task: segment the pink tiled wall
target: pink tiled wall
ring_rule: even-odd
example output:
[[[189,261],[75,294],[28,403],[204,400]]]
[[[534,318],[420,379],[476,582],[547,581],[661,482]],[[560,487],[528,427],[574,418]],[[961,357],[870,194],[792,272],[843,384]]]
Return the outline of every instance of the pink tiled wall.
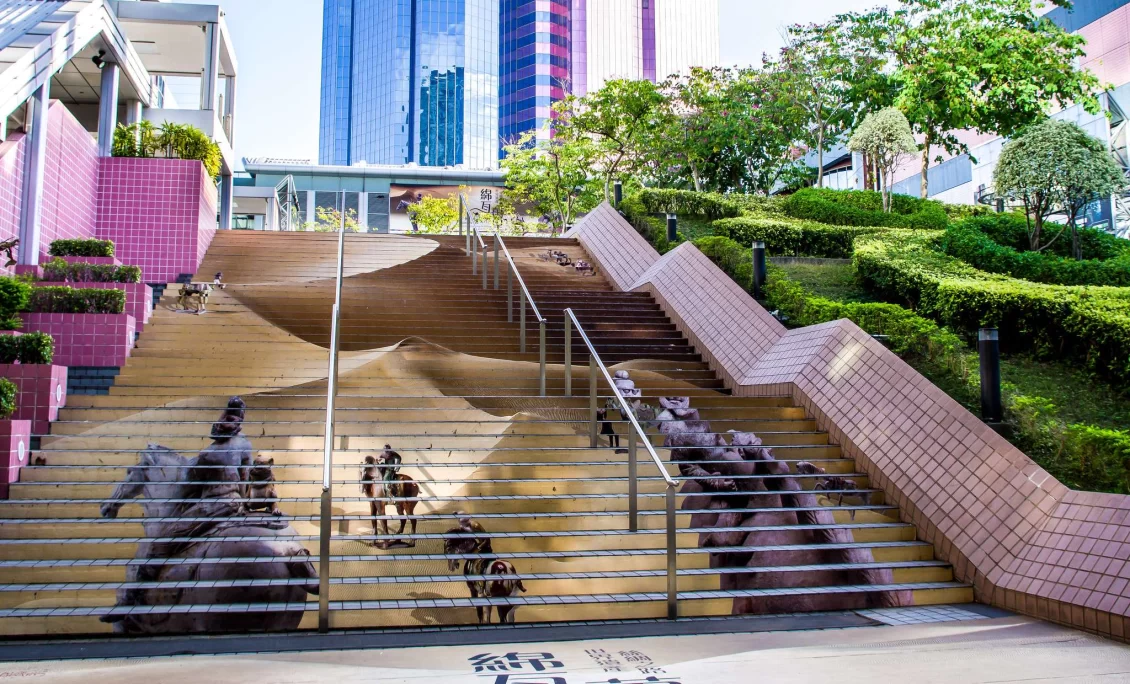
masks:
[[[173,282],[179,274],[195,272],[216,230],[216,187],[199,162],[161,159],[110,158],[102,160],[99,181],[98,219],[95,237],[113,240],[116,245],[116,255],[123,263],[141,266],[144,280],[148,283]]]
[[[1120,86],[1130,81],[1130,6],[1124,5],[1079,30],[1078,34],[1087,40],[1085,57],[1081,60],[1082,66],[1095,74],[1101,82]]]
[[[24,322],[23,331],[28,332],[46,332],[55,339],[54,363],[67,366],[122,367],[131,352],[134,345],[135,319],[127,314],[80,314],[24,313],[20,315]]]
[[[97,208],[99,159],[95,141],[62,103],[53,100],[50,106],[41,221],[40,256],[41,263],[46,259],[51,242],[57,239],[88,238],[94,236]]]
[[[0,376],[12,381],[18,388],[17,409],[13,419],[31,421],[32,434],[41,435],[48,432],[50,421],[57,420],[59,409],[66,405],[67,375],[68,368],[60,365],[24,364],[0,364]]]
[[[0,420],[0,457],[3,461],[3,472],[0,478],[0,499],[8,499],[10,484],[19,481],[20,470],[29,464],[31,458],[30,443],[30,421],[24,420]]]
[[[23,183],[24,149],[24,134],[19,133],[11,135],[8,140],[0,144],[0,241],[16,237],[19,233],[21,197]],[[5,260],[0,262],[0,274],[9,275],[14,273],[14,269],[3,266]]]
[[[973,584],[979,601],[1130,641],[1130,497],[1069,490],[856,325],[844,320],[787,332],[692,245],[684,245],[657,260],[651,246],[640,247],[631,225],[603,206],[576,226],[573,234],[623,289],[648,289],[738,395],[789,396],[804,407],[870,478],[943,559],[953,564],[956,578]],[[623,274],[638,273],[637,280],[625,287]]]
[[[84,283],[68,283],[75,287],[94,289],[116,289],[124,291],[126,295],[125,313],[134,317],[138,332],[143,331],[144,325],[148,322],[152,312],[152,287],[144,283],[82,282]],[[64,284],[59,282],[43,281],[35,284],[39,286],[59,286]]]

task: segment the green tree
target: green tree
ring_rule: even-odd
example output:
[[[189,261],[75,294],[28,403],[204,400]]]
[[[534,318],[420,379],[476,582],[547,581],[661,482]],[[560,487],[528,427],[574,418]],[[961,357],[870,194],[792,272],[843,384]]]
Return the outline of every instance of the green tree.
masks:
[[[602,177],[605,200],[609,200],[612,180],[638,176],[647,165],[649,155],[646,143],[649,131],[667,129],[669,124],[663,119],[670,114],[665,105],[666,99],[657,85],[645,80],[612,80],[605,83],[600,89],[581,98],[571,96],[554,105],[558,120],[555,131],[566,127],[572,131],[569,137],[574,141],[585,135],[592,139],[595,168]]]
[[[779,78],[784,80],[788,93],[805,114],[806,144],[817,152],[817,186],[823,187],[823,161],[828,139],[852,125],[859,109],[867,105],[874,94],[875,78],[881,71],[883,59],[870,41],[859,39],[856,26],[849,15],[842,15],[828,24],[795,25],[787,28],[786,45],[774,66]]]
[[[1072,235],[1074,256],[1081,258],[1077,227],[1078,216],[1085,206],[1096,199],[1122,190],[1125,185],[1124,174],[1103,143],[1072,122],[1049,119],[1027,129],[1023,134],[1005,144],[994,173],[994,186],[998,195],[1023,203],[1028,220],[1030,250],[1041,251],[1050,246],[1068,229]],[[1048,216],[1061,212],[1067,215],[1068,225],[1049,240],[1042,232]]]
[[[849,141],[848,147],[851,151],[864,153],[879,169],[884,211],[891,212],[891,188],[895,169],[909,156],[917,152],[918,148],[905,115],[895,108],[886,108],[876,113],[867,115],[856,129]]]
[[[578,215],[589,211],[599,203],[602,180],[590,173],[599,157],[597,145],[589,136],[581,134],[571,126],[567,115],[562,115],[552,124],[547,124],[546,134],[539,140],[536,132],[527,132],[516,142],[504,147],[505,156],[501,164],[506,173],[506,195],[508,203],[529,205],[536,213],[547,220],[555,234],[572,224]],[[606,183],[608,175],[602,177]]]
[[[423,226],[423,233],[444,233],[453,227],[458,219],[458,199],[455,195],[444,198],[425,196],[420,201],[408,206],[407,211],[414,225]]]
[[[342,214],[338,208],[316,207],[315,212],[316,220],[305,224],[304,229],[319,232],[338,232],[342,226]],[[347,209],[345,215],[345,222],[344,229],[348,232],[359,232],[359,226],[356,210]]]
[[[955,133],[968,129],[1008,136],[1045,117],[1052,105],[1079,102],[1092,112],[1099,110],[1094,94],[1100,84],[1093,75],[1077,66],[1077,60],[1084,55],[1085,38],[1066,32],[1049,19],[1038,15],[1032,0],[901,0],[901,7],[893,13],[884,9],[852,17],[855,23],[891,61],[891,77],[898,90],[896,106],[905,113],[922,144],[922,197],[928,196],[928,170],[932,153],[940,148],[954,155],[968,151]],[[1057,6],[1070,7],[1068,0],[1050,0]]]

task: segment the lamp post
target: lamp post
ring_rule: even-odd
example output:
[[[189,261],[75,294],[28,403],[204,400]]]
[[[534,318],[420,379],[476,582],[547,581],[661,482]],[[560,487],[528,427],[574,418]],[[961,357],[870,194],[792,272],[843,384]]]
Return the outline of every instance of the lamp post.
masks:
[[[760,241],[752,243],[753,277],[753,297],[760,302],[764,296],[764,287],[767,279],[766,248],[765,242]]]
[[[668,242],[675,242],[677,239],[677,214],[668,213],[666,216],[667,226],[667,238]]]
[[[1002,421],[1003,417],[1000,364],[999,335],[997,328],[983,328],[979,329],[978,348],[980,364],[981,402],[982,418],[987,423],[998,423]]]

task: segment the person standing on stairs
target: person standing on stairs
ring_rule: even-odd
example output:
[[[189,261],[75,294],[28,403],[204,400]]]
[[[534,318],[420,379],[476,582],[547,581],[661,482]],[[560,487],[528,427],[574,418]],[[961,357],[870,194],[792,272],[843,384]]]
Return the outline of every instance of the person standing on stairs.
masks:
[[[601,424],[601,429],[600,434],[608,437],[609,442],[609,446],[615,449],[615,453],[626,453],[626,450],[620,448],[619,436],[615,431],[611,422],[607,418],[608,408],[603,408],[597,410],[597,419]]]

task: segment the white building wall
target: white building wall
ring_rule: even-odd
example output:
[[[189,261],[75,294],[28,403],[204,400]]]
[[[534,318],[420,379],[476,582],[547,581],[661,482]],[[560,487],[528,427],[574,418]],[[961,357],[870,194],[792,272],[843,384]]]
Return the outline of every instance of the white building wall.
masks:
[[[687,72],[691,66],[712,67],[719,65],[719,0],[649,0],[655,3],[656,69],[656,78],[660,81],[673,74]]]
[[[643,78],[642,49],[642,18],[640,0],[590,0],[587,5],[587,92],[596,92],[607,80],[622,79],[638,80]]]

